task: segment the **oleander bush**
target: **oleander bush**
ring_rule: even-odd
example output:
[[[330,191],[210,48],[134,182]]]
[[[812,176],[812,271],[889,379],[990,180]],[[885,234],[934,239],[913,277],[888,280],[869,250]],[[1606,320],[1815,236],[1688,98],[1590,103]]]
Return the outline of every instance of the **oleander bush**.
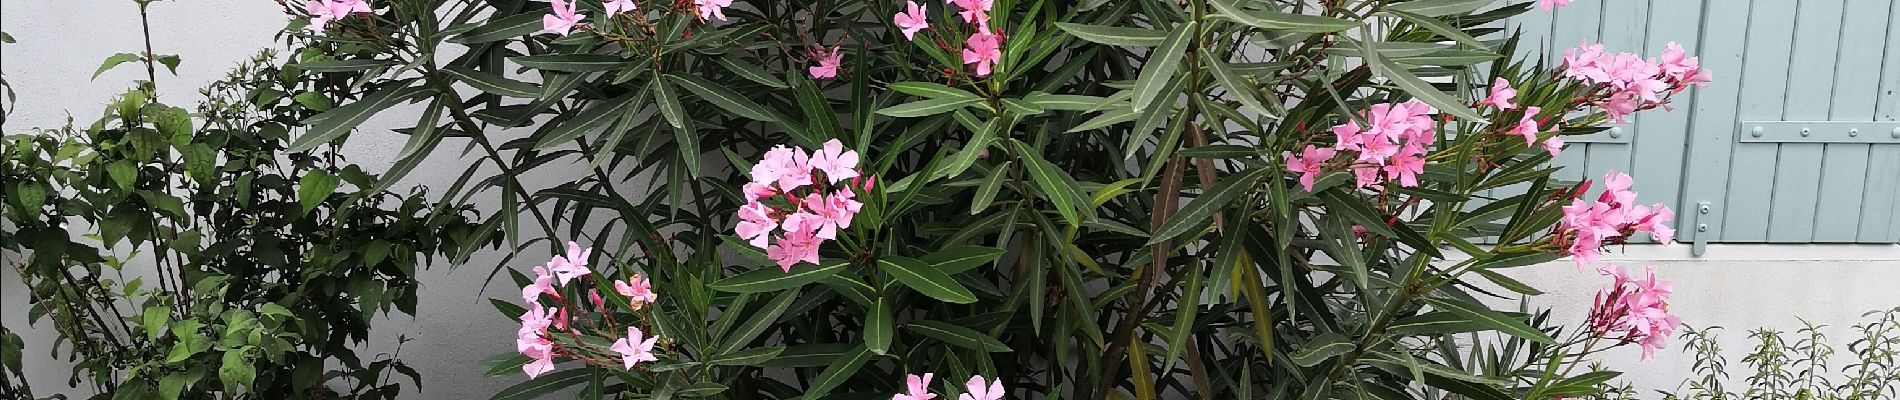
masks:
[[[502,209],[438,242],[399,249],[494,266],[488,274],[522,290],[490,301],[515,327],[516,348],[500,350],[483,365],[492,376],[520,380],[494,398],[531,398],[565,390],[584,398],[1261,398],[1609,398],[1616,373],[1589,360],[1615,346],[1663,349],[1679,323],[1668,311],[1669,284],[1648,273],[1596,263],[1597,252],[1623,243],[1671,240],[1669,208],[1638,203],[1628,174],[1575,183],[1552,178],[1564,137],[1597,132],[1710,79],[1673,43],[1655,59],[1584,43],[1554,64],[1523,56],[1508,17],[1570,2],[1473,0],[893,1],[573,0],[313,0],[290,4],[288,86],[272,93],[303,109],[264,112],[289,138],[288,159],[327,160],[369,120],[396,121],[409,140],[390,171],[352,186],[389,185],[437,154],[453,152],[462,171],[426,215],[459,215],[479,201]],[[1591,313],[1578,319],[1495,305],[1542,292],[1508,276],[1508,270],[1566,258],[1609,278]],[[294,228],[322,261],[351,263],[370,243]],[[374,214],[377,204],[338,194],[328,213]],[[467,260],[490,242],[506,246],[498,260]],[[406,211],[391,216],[399,225],[425,219]]]

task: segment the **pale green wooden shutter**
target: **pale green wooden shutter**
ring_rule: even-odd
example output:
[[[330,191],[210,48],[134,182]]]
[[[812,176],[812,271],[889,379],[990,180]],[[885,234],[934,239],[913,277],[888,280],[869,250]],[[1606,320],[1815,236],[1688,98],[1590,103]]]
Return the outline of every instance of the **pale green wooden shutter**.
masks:
[[[1518,18],[1529,43],[1539,45],[1554,64],[1563,51],[1585,40],[1603,42],[1608,50],[1658,55],[1668,41],[1676,41],[1701,58],[1702,65],[1714,74],[1715,82],[1676,100],[1674,111],[1656,110],[1640,114],[1628,124],[1580,140],[1555,161],[1565,166],[1564,179],[1594,179],[1611,169],[1631,172],[1643,202],[1665,202],[1678,209],[1678,241],[1701,243],[1900,243],[1900,238],[1900,126],[1900,13],[1893,0],[1603,0],[1575,2],[1552,13],[1534,10]]]

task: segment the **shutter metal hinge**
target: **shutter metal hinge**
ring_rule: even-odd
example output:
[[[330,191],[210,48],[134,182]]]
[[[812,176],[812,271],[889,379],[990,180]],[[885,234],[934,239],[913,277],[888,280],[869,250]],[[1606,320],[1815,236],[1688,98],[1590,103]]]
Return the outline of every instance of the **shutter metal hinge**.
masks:
[[[1697,257],[1701,256],[1705,253],[1709,235],[1712,234],[1707,218],[1711,212],[1711,203],[1706,201],[1697,202],[1696,233],[1692,246],[1692,255]]]

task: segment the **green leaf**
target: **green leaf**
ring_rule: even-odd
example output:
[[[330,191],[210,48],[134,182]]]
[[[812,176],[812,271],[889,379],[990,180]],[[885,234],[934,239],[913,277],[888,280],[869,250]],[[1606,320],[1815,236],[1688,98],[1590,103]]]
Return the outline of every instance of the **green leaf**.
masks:
[[[977,132],[970,140],[939,169],[928,179],[933,180],[939,178],[959,176],[977,161],[984,153],[995,136],[989,134],[988,129]]]
[[[893,334],[892,307],[891,300],[884,296],[880,296],[875,299],[874,304],[866,318],[863,337],[867,349],[875,354],[884,355],[890,347]]]
[[[219,378],[223,385],[225,393],[236,393],[238,386],[252,387],[256,375],[255,368],[245,354],[246,348],[238,348],[223,352],[221,365],[219,369]]]
[[[422,87],[401,86],[383,89],[367,96],[356,102],[329,110],[305,120],[304,124],[309,126],[309,130],[294,140],[288,148],[287,152],[303,152],[330,141],[350,131],[376,113],[400,103],[419,97],[434,95],[436,91],[430,88]]]
[[[1477,48],[1486,48],[1485,44],[1461,30],[1435,18],[1418,14],[1397,10],[1389,10],[1385,11],[1392,15],[1397,16],[1404,20],[1423,27],[1432,32],[1457,42]]]
[[[1225,18],[1253,27],[1271,30],[1311,33],[1324,33],[1337,32],[1359,26],[1359,22],[1348,20],[1313,15],[1293,14],[1270,10],[1247,10],[1234,3],[1234,0],[1209,0],[1208,2]]]
[[[982,100],[975,98],[942,98],[938,99],[926,99],[879,109],[876,114],[901,118],[908,118],[930,116],[952,111],[971,105],[977,104]]]
[[[930,265],[931,268],[941,271],[946,274],[957,274],[996,260],[1006,252],[1002,249],[990,247],[963,245],[944,247],[919,259]]]
[[[1213,75],[1220,84],[1227,88],[1232,97],[1244,105],[1255,110],[1258,114],[1278,119],[1276,108],[1268,108],[1257,95],[1258,87],[1248,81],[1212,53],[1202,53],[1204,65],[1208,66]]]
[[[530,83],[506,78],[500,75],[458,66],[449,66],[440,71],[476,89],[484,92],[502,96],[531,99],[538,97],[540,89]]]
[[[759,364],[776,357],[784,351],[786,347],[759,347],[721,354],[704,360],[705,364],[714,365],[743,366],[750,366]]]
[[[106,171],[111,180],[116,183],[119,188],[128,190],[132,188],[136,182],[137,176],[137,168],[136,164],[129,160],[122,159],[106,164]]]
[[[1524,251],[1520,252],[1501,253],[1489,257],[1481,261],[1476,262],[1473,268],[1490,269],[1502,269],[1546,263],[1560,259],[1561,255],[1549,253]]]
[[[761,67],[734,56],[726,56],[724,57],[715,57],[715,60],[727,69],[744,78],[769,87],[782,89],[791,87]]]
[[[180,57],[177,55],[160,55],[156,57],[156,61],[167,68],[167,70],[175,76],[177,75],[177,68],[181,61]]]
[[[674,93],[672,86],[661,79],[656,79],[651,85],[657,106],[662,116],[671,127],[678,129],[686,126],[686,117],[682,106]]]
[[[92,76],[92,79],[96,80],[101,75],[105,72],[110,70],[123,63],[137,61],[141,59],[140,55],[129,53],[117,53],[105,59]]]
[[[1353,349],[1354,343],[1343,335],[1328,332],[1305,343],[1304,347],[1289,356],[1296,364],[1306,367],[1311,367],[1334,357],[1347,353]]]
[[[714,282],[707,286],[716,291],[734,293],[752,293],[776,291],[801,287],[806,284],[816,282],[834,274],[848,266],[847,262],[842,261],[815,268],[805,265],[796,265],[790,272],[774,270],[769,267],[756,269]]]
[[[1453,95],[1440,91],[1407,70],[1376,54],[1371,43],[1362,43],[1364,47],[1362,53],[1371,65],[1375,74],[1389,79],[1396,85],[1408,93],[1441,111],[1452,114],[1467,121],[1483,124],[1488,123],[1486,119]]]
[[[510,59],[516,63],[531,68],[547,71],[568,72],[595,72],[615,70],[625,66],[633,62],[614,55],[586,54],[544,54],[538,55],[521,56]]]
[[[554,371],[533,379],[510,386],[492,396],[489,400],[520,400],[539,399],[553,392],[584,383],[590,380],[591,368],[578,368],[573,369]]]
[[[1107,98],[1082,95],[1059,95],[1036,92],[1022,99],[1042,108],[1049,110],[1084,111],[1091,111],[1096,110],[1109,101]]]
[[[717,351],[721,353],[734,352],[744,347],[770,327],[774,326],[780,317],[790,306],[793,300],[799,297],[800,291],[784,291],[777,295],[760,310],[746,318],[743,323],[724,338],[723,343]]]
[[[1168,31],[1151,29],[1093,25],[1061,22],[1055,24],[1062,30],[1078,38],[1094,43],[1117,46],[1146,47],[1152,47],[1162,44],[1168,36]]]
[[[363,71],[374,68],[396,65],[396,63],[388,60],[362,59],[350,59],[346,60],[328,60],[301,62],[290,66],[311,72],[326,73]]]
[[[1142,111],[1131,107],[1122,106],[1109,109],[1096,117],[1081,123],[1066,131],[1068,133],[1082,132],[1111,126],[1135,120],[1144,114]]]
[[[299,202],[303,213],[308,213],[332,195],[340,183],[340,179],[325,170],[314,169],[307,172],[299,181],[297,186]]]
[[[930,99],[980,99],[980,97],[967,91],[932,82],[920,82],[913,81],[893,83],[889,87],[898,92]]]
[[[1520,319],[1510,317],[1486,307],[1469,305],[1459,301],[1428,297],[1427,301],[1436,308],[1451,312],[1475,322],[1485,324],[1490,330],[1495,330],[1518,337],[1549,345],[1555,344],[1554,340],[1546,333],[1531,327]]]
[[[1270,169],[1266,168],[1250,168],[1247,172],[1226,177],[1194,199],[1165,222],[1159,231],[1155,232],[1147,244],[1152,245],[1168,240],[1197,229],[1201,229],[1207,225],[1209,219],[1223,207],[1251,191],[1261,178]]]
[[[994,173],[987,177],[978,188],[976,195],[972,200],[970,214],[975,215],[980,213],[988,208],[993,202],[1008,174],[1002,172],[1008,169],[1014,161],[1005,161],[1003,164],[998,166]]]
[[[1191,158],[1222,159],[1250,158],[1261,156],[1260,150],[1249,146],[1231,145],[1204,145],[1180,150],[1178,154]]]
[[[159,398],[163,400],[176,400],[186,387],[198,380],[199,376],[196,374],[191,374],[183,372],[174,372],[167,375],[160,380],[159,389]]]
[[[667,74],[667,78],[701,98],[737,115],[759,121],[778,121],[772,111],[721,85],[694,76]]]
[[[323,112],[334,108],[334,104],[326,97],[323,94],[315,92],[303,92],[293,96],[293,100],[298,104],[317,112]]]
[[[972,350],[994,353],[999,352],[1012,352],[1011,348],[993,337],[973,329],[941,321],[927,320],[920,320],[907,323],[906,328],[921,335],[935,339],[947,344]]]
[[[1170,34],[1154,49],[1143,63],[1141,71],[1135,83],[1132,104],[1134,109],[1146,109],[1155,102],[1166,83],[1175,77],[1175,73],[1180,67],[1181,59],[1187,48],[1189,39],[1197,32],[1197,24],[1191,21],[1174,28]]]
[[[808,385],[801,399],[812,400],[822,399],[834,389],[844,382],[848,378],[855,375],[860,368],[872,358],[872,353],[861,345],[840,355]]]
[[[919,260],[898,256],[886,256],[878,259],[882,269],[903,284],[933,298],[947,302],[959,304],[973,303],[977,300],[974,294],[947,274],[930,266]]]
[[[1018,157],[1024,162],[1033,182],[1064,218],[1070,226],[1079,226],[1081,222],[1081,196],[1071,184],[1071,178],[1053,165],[1041,158],[1038,151],[1019,141],[1011,140],[1012,146],[1016,148]]]
[[[535,150],[544,150],[566,144],[593,129],[613,119],[631,111],[635,100],[641,92],[625,94],[616,98],[599,102],[578,113],[553,129],[549,130],[535,145]]]
[[[482,25],[468,30],[449,40],[450,42],[460,44],[476,44],[497,41],[532,34],[544,29],[542,22],[543,13],[524,12],[497,19],[493,19]]]
[[[170,315],[169,311],[166,307],[158,305],[154,305],[143,308],[142,318],[140,326],[144,330],[148,340],[155,341],[162,335],[169,321]]]
[[[1495,2],[1497,0],[1412,0],[1385,6],[1384,9],[1388,11],[1399,11],[1428,16],[1439,16],[1443,15],[1468,13]]]

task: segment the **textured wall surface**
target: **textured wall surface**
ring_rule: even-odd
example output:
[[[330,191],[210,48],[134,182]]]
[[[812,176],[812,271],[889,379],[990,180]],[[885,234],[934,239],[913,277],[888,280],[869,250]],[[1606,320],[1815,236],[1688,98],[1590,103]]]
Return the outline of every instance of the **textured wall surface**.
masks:
[[[1863,311],[1900,306],[1900,245],[1715,245],[1702,259],[1687,256],[1687,247],[1638,246],[1604,259],[1634,265],[1653,265],[1677,287],[1672,308],[1691,326],[1728,326],[1724,341],[1732,362],[1739,362],[1746,330],[1759,326],[1798,329],[1797,316],[1826,325],[1842,349]],[[21,42],[0,48],[0,67],[21,97],[4,131],[17,134],[30,128],[62,126],[68,114],[84,124],[96,117],[107,100],[144,74],[129,66],[89,80],[99,62],[113,53],[138,51],[137,9],[124,0],[11,0],[0,3],[0,27]],[[417,317],[400,316],[379,320],[365,356],[394,350],[398,336],[413,339],[401,347],[401,357],[424,374],[423,392],[404,397],[428,399],[484,398],[520,378],[484,378],[478,360],[509,349],[513,325],[486,305],[485,297],[510,297],[506,282],[481,295],[483,277],[500,254],[477,254],[470,265],[455,271],[441,266],[422,273],[423,289]],[[285,18],[271,1],[181,0],[152,6],[155,52],[183,56],[178,76],[160,73],[161,100],[178,106],[200,99],[195,89],[223,75],[226,69],[273,43],[272,37]],[[49,356],[55,336],[45,325],[28,327],[23,310],[27,294],[12,271],[0,272],[0,323],[24,330],[29,378],[40,394],[79,393],[65,385],[70,366]],[[1515,276],[1549,293],[1534,304],[1553,308],[1561,318],[1578,321],[1606,279],[1563,262],[1514,269]],[[1624,376],[1641,388],[1671,390],[1688,371],[1692,360],[1677,352],[1664,352],[1651,362],[1638,362],[1635,348],[1613,350],[1604,362],[1631,373]],[[384,170],[405,138],[387,130],[415,117],[396,110],[367,125],[347,143],[350,159],[372,171]],[[450,183],[466,163],[450,154],[431,159],[407,179],[418,184],[440,186]],[[573,178],[577,171],[548,171],[544,180]],[[82,15],[94,23],[76,24],[61,15]],[[526,253],[520,260],[536,260],[547,255]]]

